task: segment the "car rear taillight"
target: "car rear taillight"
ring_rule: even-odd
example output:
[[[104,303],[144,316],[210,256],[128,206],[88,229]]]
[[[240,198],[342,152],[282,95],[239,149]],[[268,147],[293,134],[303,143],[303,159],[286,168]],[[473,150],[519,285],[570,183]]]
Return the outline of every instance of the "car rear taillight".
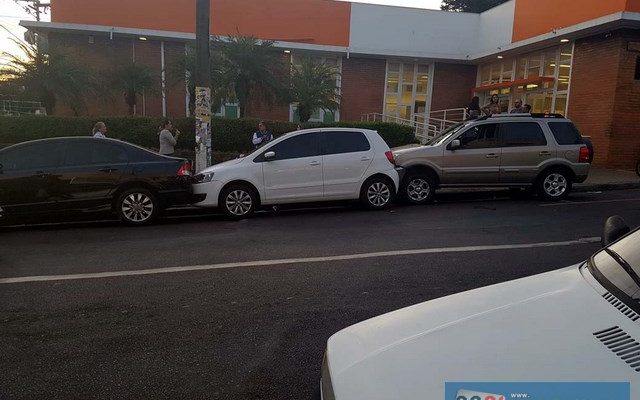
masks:
[[[189,162],[187,161],[185,161],[180,167],[176,174],[178,176],[191,176],[191,166]]]
[[[590,153],[588,147],[584,146],[583,145],[580,149],[579,154],[579,162],[588,163],[590,158]]]
[[[396,164],[394,156],[392,152],[390,151],[386,151],[385,154],[389,162],[395,165]]]

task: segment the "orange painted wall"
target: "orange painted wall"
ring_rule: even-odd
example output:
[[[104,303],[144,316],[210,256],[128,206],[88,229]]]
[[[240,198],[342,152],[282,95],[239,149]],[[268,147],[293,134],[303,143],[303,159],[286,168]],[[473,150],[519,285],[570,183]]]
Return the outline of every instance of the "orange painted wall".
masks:
[[[537,36],[551,31],[556,28],[563,28],[625,10],[634,11],[640,11],[640,0],[522,0],[516,0],[514,25],[512,38],[514,42]]]
[[[635,12],[640,12],[640,0],[627,0],[626,11]]]
[[[211,0],[212,22],[212,34],[229,35],[239,33],[243,35],[251,35],[264,39],[275,39],[327,45],[348,46],[349,40],[351,7],[350,3],[325,0]],[[195,0],[52,0],[52,22],[59,22],[125,27],[168,31],[195,32]]]

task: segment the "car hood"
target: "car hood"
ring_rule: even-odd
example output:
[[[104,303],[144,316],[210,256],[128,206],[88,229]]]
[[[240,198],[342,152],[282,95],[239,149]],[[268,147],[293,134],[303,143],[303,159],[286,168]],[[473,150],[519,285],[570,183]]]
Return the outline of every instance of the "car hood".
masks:
[[[220,163],[214,165],[203,170],[202,172],[214,172],[234,165],[239,164],[246,160],[245,156],[242,158],[238,158],[230,160]]]
[[[418,146],[404,147],[394,148],[392,151],[396,160],[401,159],[407,158],[437,156],[441,156],[443,150],[441,146],[417,145]]]
[[[619,326],[640,343],[640,327],[603,298],[607,292],[594,280],[589,271],[576,266],[570,268],[438,299],[403,309],[362,322],[337,333],[328,340],[327,360],[336,399],[442,399],[446,382],[615,381],[638,382],[637,372],[604,345],[593,333]],[[632,383],[632,398],[640,398],[637,386]]]

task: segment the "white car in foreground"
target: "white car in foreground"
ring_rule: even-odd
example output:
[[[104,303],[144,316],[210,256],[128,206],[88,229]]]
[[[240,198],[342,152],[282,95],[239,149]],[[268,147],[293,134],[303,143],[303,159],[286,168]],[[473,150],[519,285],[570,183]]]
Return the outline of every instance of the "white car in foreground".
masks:
[[[514,398],[514,393],[482,394],[483,382],[546,382],[555,385],[559,383],[618,382],[630,388],[630,399],[640,399],[640,230],[636,230],[598,252],[588,261],[569,268],[466,292],[412,306],[353,325],[335,334],[328,340],[321,381],[321,395],[324,400],[370,400],[445,399],[445,389],[452,382],[481,382],[475,387],[465,387],[448,395],[447,400],[471,399],[476,400]],[[619,217],[612,217],[606,224],[604,243],[611,243],[630,230]],[[588,395],[572,396],[521,396],[515,398],[594,399],[619,399],[619,396],[598,397],[588,390]]]
[[[376,131],[350,128],[328,128],[296,131],[286,134],[246,156],[219,164],[206,169],[196,176],[196,182],[193,187],[194,195],[200,199],[194,206],[209,207],[219,207],[228,215],[234,218],[248,217],[261,205],[270,205],[341,200],[360,200],[369,209],[381,209],[390,205],[399,187],[399,177],[390,149]]]

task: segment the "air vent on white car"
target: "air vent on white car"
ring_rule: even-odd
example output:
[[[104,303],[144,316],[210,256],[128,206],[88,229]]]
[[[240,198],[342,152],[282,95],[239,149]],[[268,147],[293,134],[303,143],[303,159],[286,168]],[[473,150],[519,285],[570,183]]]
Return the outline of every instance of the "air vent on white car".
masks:
[[[602,296],[610,303],[626,316],[635,322],[640,319],[640,315],[639,315],[630,308],[628,306],[613,295],[608,292]]]
[[[623,330],[616,326],[593,334],[608,348],[624,361],[637,372],[640,372],[640,344]]]

